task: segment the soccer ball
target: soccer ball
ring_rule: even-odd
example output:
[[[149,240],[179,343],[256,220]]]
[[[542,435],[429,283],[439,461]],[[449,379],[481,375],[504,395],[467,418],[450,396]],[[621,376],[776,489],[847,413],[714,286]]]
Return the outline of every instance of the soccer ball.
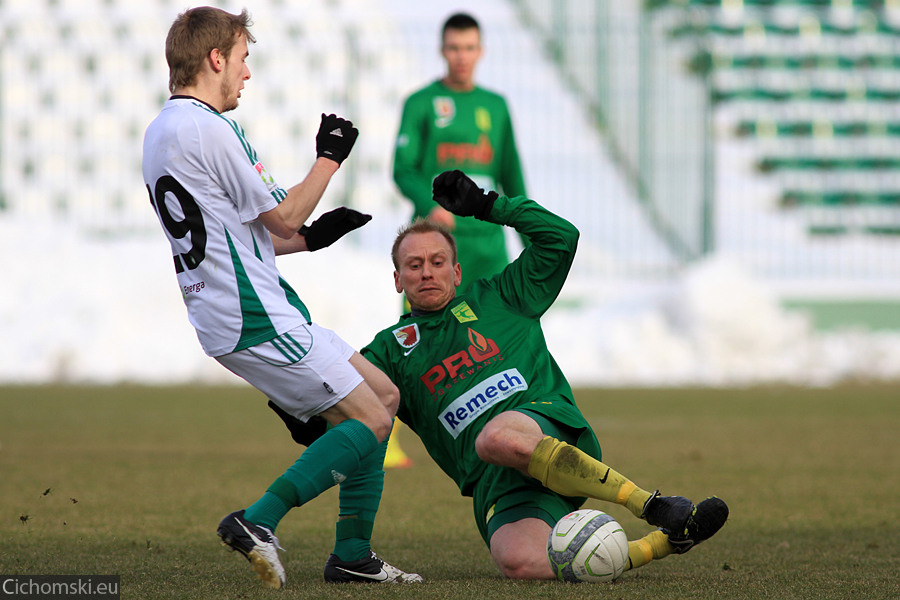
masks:
[[[622,575],[628,563],[628,541],[625,533],[620,524],[609,515],[599,510],[581,509],[570,513],[561,519],[553,528],[548,539],[547,548],[550,565],[559,580],[567,582],[610,582]]]

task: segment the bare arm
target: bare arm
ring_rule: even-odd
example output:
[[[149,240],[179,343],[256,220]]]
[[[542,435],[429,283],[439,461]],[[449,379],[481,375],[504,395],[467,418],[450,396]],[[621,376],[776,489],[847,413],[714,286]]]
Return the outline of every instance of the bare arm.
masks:
[[[333,160],[321,156],[316,161],[305,179],[288,190],[286,198],[275,208],[259,215],[259,219],[273,236],[294,243],[293,239],[300,228],[314,211],[332,177],[339,167],[338,163]]]
[[[274,249],[276,255],[280,255],[289,254],[297,252],[308,251],[305,237],[295,232],[295,235],[289,239],[284,239],[272,234],[270,234]]]

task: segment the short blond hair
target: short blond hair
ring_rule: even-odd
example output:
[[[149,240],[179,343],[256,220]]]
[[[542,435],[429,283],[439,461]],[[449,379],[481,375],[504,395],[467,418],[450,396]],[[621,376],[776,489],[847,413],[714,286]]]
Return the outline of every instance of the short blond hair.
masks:
[[[169,69],[169,91],[174,92],[176,88],[194,84],[204,61],[211,51],[217,48],[224,56],[229,56],[240,35],[244,35],[250,44],[256,41],[248,29],[252,24],[248,11],[244,9],[240,14],[232,14],[217,8],[206,6],[187,10],[179,15],[171,26],[166,39],[165,53]]]
[[[434,232],[442,234],[449,245],[451,252],[451,260],[454,265],[457,261],[457,246],[455,238],[447,227],[421,217],[415,219],[412,223],[400,228],[392,246],[391,253],[392,261],[395,269],[399,270],[399,246],[406,237],[411,234],[421,234]]]

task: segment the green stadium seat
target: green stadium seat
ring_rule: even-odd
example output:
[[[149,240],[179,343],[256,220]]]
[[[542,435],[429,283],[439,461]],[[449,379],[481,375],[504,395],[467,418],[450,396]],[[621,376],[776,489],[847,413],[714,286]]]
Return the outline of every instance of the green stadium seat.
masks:
[[[873,225],[863,227],[865,233],[876,235],[895,236],[900,235],[900,224],[892,225]]]
[[[879,89],[875,88],[855,89],[839,89],[819,87],[811,88],[800,87],[787,89],[771,87],[767,88],[755,87],[741,87],[726,89],[717,89],[712,91],[711,100],[716,104],[728,102],[743,101],[762,101],[783,102],[794,101],[857,102],[895,102],[900,101],[900,87]]]
[[[740,0],[737,4],[743,7],[754,8],[770,8],[792,6],[807,8],[826,9],[834,7],[850,7],[858,9],[878,10],[885,8],[885,0]],[[736,4],[735,0],[644,0],[644,7],[651,9],[676,8],[706,8],[711,9],[732,7]]]
[[[869,35],[896,36],[900,31],[900,23],[895,19],[887,18],[888,13],[883,5],[857,10],[847,19],[846,14],[823,11],[820,7],[788,2],[778,2],[778,10],[783,11],[786,7],[798,8],[788,16],[764,6],[751,6],[746,2],[741,10],[718,9],[712,10],[690,10],[680,22],[669,29],[669,35],[675,39],[708,37],[731,38],[796,38],[813,39],[825,36],[848,38],[864,34]]]
[[[827,136],[832,137],[889,137],[900,136],[900,120],[891,122],[868,120],[852,120],[844,121],[820,120],[816,121],[806,120],[781,120],[777,121],[765,120],[743,119],[735,125],[733,131],[736,136],[741,137],[769,136],[807,138]]]
[[[782,189],[778,203],[786,210],[802,210],[810,235],[896,234],[900,220],[900,194],[894,173],[900,171],[900,153],[887,142],[900,135],[900,112],[889,108],[900,100],[900,5],[876,0],[645,0],[645,6],[653,10],[669,11],[664,31],[673,42],[688,49],[687,70],[707,80],[713,109],[739,115],[725,130],[736,137],[757,143],[755,169]],[[861,206],[878,213],[860,218]]]
[[[766,157],[757,161],[756,168],[762,172],[768,172],[791,169],[828,171],[839,170],[869,171],[880,170],[900,169],[900,157],[892,156],[814,157],[807,156],[787,156],[783,157]]]
[[[792,71],[825,69],[845,71],[853,71],[865,69],[900,69],[900,54],[886,53],[866,53],[857,55],[828,53],[818,54],[807,52],[795,54],[779,53],[763,54],[759,53],[743,55],[723,52],[700,52],[690,62],[691,70],[698,73],[705,73],[713,69],[758,70],[787,70]]]
[[[836,207],[865,205],[879,207],[895,207],[900,208],[900,190],[895,190],[872,192],[851,189],[819,191],[791,189],[783,192],[779,201],[782,206],[786,208],[817,206]]]

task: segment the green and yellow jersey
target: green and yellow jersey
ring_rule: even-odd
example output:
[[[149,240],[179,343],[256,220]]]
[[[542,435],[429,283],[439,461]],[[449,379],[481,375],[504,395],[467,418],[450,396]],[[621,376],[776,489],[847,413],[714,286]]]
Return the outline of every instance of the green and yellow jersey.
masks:
[[[383,370],[402,392],[398,415],[421,439],[438,466],[457,483],[463,495],[469,496],[486,465],[476,454],[474,441],[485,424],[495,415],[514,408],[527,408],[552,415],[556,420],[579,428],[585,423],[574,401],[572,390],[548,349],[539,320],[557,297],[573,262],[579,233],[572,224],[525,197],[509,198],[501,195],[495,203],[489,219],[496,224],[512,226],[531,241],[519,257],[493,277],[476,281],[442,310],[424,314],[404,314],[396,324],[381,331],[361,353]]]

